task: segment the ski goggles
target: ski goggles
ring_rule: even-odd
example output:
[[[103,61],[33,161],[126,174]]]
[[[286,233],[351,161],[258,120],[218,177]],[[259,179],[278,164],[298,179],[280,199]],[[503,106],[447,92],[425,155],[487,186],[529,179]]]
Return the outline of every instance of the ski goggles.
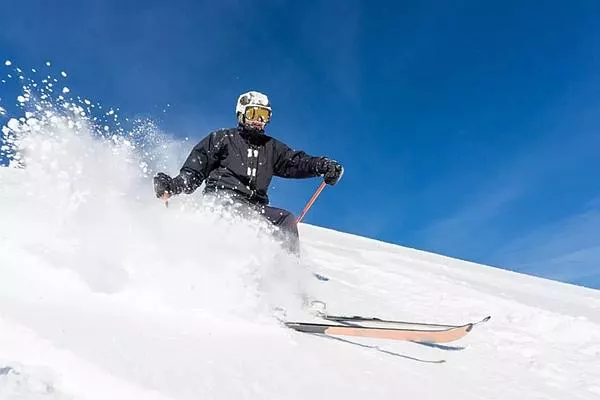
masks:
[[[247,120],[254,121],[261,121],[265,123],[269,122],[271,115],[271,110],[267,108],[256,106],[247,106],[244,112],[244,115]]]

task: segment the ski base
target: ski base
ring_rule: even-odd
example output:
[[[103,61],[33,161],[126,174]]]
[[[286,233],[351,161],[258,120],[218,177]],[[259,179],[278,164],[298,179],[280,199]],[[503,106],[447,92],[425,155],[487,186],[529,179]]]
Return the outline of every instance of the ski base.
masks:
[[[293,322],[285,322],[286,326],[297,331],[308,333],[329,335],[334,336],[352,336],[370,338],[410,341],[422,343],[446,343],[458,340],[466,336],[472,329],[476,325],[488,321],[491,317],[489,316],[477,322],[460,325],[444,325],[385,320],[375,318],[328,316],[323,316],[324,319],[343,323],[344,325],[325,323]],[[358,325],[359,320],[362,322],[377,322],[387,324],[396,324],[400,323],[406,325],[414,324],[416,327],[384,327]]]

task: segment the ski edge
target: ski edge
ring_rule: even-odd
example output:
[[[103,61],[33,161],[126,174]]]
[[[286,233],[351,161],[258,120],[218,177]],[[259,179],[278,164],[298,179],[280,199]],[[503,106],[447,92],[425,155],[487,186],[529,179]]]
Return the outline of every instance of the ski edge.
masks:
[[[352,316],[322,314],[318,316],[324,320],[342,323],[348,322],[363,323],[372,323],[392,325],[394,324],[408,326],[419,326],[443,329],[456,328],[471,324],[476,325],[487,322],[491,319],[491,314],[478,321],[465,324],[443,324],[395,320],[383,319],[376,317]]]

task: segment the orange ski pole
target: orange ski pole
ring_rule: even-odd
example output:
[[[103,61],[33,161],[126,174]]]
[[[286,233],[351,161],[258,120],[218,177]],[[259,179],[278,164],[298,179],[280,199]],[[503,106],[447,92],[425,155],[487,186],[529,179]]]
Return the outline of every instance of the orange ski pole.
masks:
[[[297,224],[301,222],[301,221],[304,217],[317,198],[325,187],[326,185],[325,181],[323,181],[317,189],[313,195],[304,208],[304,209],[301,214],[297,219],[296,222]]]

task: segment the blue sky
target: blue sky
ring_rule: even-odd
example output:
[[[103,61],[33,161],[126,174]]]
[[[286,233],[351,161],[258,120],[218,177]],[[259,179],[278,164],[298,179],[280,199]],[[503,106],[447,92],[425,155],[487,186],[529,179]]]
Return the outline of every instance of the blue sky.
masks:
[[[346,172],[340,185],[326,189],[306,218],[306,222],[468,260],[600,289],[600,23],[600,3],[593,1],[519,1],[487,2],[475,1],[318,1],[288,2],[280,0],[246,1],[118,1],[114,0],[62,1],[7,0],[0,15],[0,56],[24,66],[36,67],[49,60],[69,73],[70,88],[104,103],[120,107],[120,115],[144,115],[160,120],[160,127],[171,134],[199,139],[213,129],[234,125],[234,103],[241,91],[258,90],[268,94],[275,110],[269,133],[312,154],[333,156],[344,164]],[[287,181],[275,180],[270,192],[273,204],[299,213],[319,181]],[[168,102],[169,113],[160,112]]]

